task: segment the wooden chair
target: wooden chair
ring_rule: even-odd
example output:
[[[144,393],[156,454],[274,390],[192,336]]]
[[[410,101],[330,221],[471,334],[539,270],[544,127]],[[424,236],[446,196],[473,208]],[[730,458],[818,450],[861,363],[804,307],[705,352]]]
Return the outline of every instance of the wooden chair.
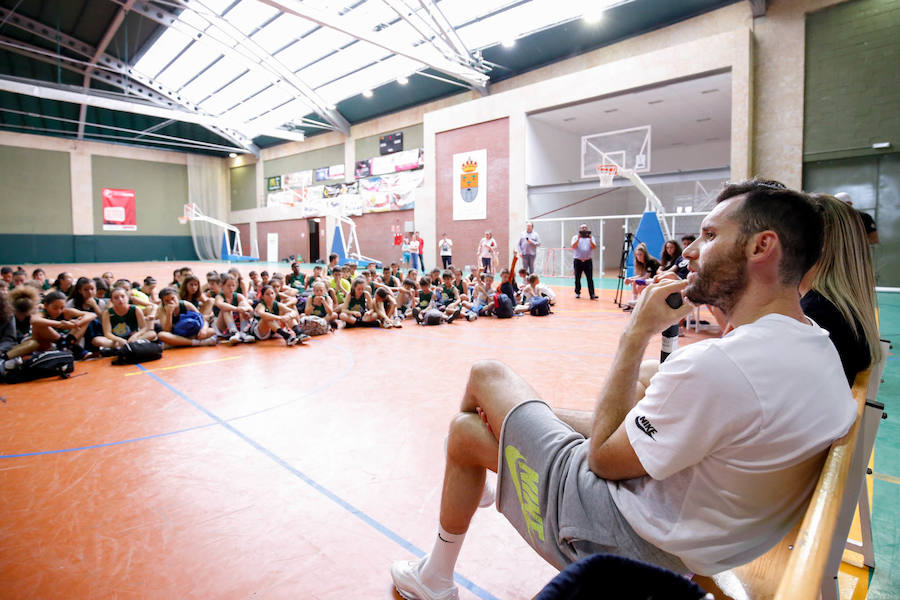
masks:
[[[864,550],[869,522],[867,492],[864,483],[875,435],[884,407],[874,399],[879,387],[889,344],[882,342],[882,360],[857,376],[852,392],[857,404],[857,419],[846,435],[833,443],[829,451],[803,520],[769,552],[748,564],[716,575],[711,578],[697,576],[694,580],[718,599],[737,600],[835,600],[839,597],[837,575],[853,516],[862,496],[866,497],[860,512],[863,523],[863,544],[850,549]],[[868,544],[871,550],[871,536],[869,531]]]

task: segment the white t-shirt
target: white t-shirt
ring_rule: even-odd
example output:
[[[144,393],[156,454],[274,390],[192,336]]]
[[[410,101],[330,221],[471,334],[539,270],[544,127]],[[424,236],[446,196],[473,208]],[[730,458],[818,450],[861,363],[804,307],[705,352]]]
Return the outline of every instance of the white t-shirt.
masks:
[[[826,448],[850,428],[857,412],[841,364],[827,331],[779,314],[769,314],[720,338],[695,343],[672,354],[651,381],[645,397],[634,406],[625,419],[628,438],[648,476],[608,484],[615,504],[637,534],[656,546],[679,557],[690,568],[700,574],[712,574],[748,562],[774,546],[801,517],[819,475]]]
[[[439,243],[441,256],[452,256],[452,247],[453,243],[451,239],[447,238],[442,238]]]
[[[489,239],[483,237],[479,244],[479,254],[481,258],[492,258],[493,254],[493,250],[496,248],[497,244],[493,237]]]

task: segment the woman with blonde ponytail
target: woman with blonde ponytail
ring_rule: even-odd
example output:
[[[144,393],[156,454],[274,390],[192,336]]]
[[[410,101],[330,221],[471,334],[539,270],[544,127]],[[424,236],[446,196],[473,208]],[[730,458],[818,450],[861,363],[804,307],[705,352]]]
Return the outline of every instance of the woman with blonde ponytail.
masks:
[[[879,334],[876,319],[876,302],[874,276],[865,229],[857,211],[831,195],[815,194],[811,197],[821,211],[825,225],[824,246],[819,260],[804,277],[800,285],[801,303],[804,313],[819,325],[828,331],[840,357],[848,383],[852,385],[856,375],[880,358]]]

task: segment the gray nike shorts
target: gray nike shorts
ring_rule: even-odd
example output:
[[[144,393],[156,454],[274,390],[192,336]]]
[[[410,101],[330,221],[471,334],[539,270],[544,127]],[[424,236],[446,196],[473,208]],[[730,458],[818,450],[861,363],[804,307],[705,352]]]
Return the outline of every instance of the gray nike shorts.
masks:
[[[654,546],[636,534],[617,508],[609,492],[607,481],[596,476],[588,468],[588,444],[585,438],[556,417],[548,405],[539,399],[521,403],[507,414],[501,430],[498,463],[497,509],[507,518],[521,536],[547,561],[560,570],[572,563],[598,552],[617,555],[650,563],[680,573],[691,573],[680,559]]]

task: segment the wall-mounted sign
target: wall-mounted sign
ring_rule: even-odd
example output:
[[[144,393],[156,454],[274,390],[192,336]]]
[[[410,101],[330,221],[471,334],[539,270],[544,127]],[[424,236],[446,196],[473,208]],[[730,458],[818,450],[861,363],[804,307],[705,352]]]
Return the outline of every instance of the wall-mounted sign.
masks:
[[[102,188],[102,205],[103,231],[137,231],[136,217],[135,194],[134,190]]]

